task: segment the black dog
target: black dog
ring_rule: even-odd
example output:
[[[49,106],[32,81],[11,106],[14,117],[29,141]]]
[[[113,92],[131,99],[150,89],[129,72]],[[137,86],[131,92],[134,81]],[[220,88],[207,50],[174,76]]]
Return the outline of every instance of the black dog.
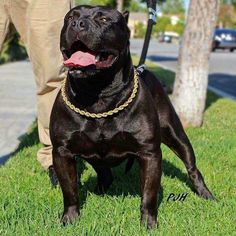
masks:
[[[140,165],[141,199],[141,223],[147,223],[148,227],[154,227],[157,223],[157,194],[160,188],[162,156],[160,147],[161,141],[172,149],[184,163],[197,194],[206,199],[213,199],[212,195],[208,189],[201,174],[196,166],[194,152],[176,113],[160,83],[149,70],[138,76],[133,67],[129,49],[129,30],[127,26],[128,13],[121,14],[117,11],[103,7],[80,6],[71,10],[65,17],[64,26],[61,33],[61,50],[65,60],[64,64],[69,68],[68,76],[55,102],[51,116],[50,133],[53,146],[53,164],[62,189],[64,200],[64,211],[62,219],[64,223],[70,222],[79,216],[79,201],[77,193],[77,177],[75,156],[82,158],[90,163],[97,173],[99,190],[106,191],[113,181],[111,167],[116,166],[126,159],[136,159]]]

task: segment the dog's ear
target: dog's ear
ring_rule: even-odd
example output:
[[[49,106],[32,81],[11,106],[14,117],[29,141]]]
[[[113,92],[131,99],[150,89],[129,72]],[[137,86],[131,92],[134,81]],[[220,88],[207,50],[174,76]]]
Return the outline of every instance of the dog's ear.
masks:
[[[129,15],[129,11],[125,11],[122,13],[124,18],[125,18],[126,23],[128,24]]]

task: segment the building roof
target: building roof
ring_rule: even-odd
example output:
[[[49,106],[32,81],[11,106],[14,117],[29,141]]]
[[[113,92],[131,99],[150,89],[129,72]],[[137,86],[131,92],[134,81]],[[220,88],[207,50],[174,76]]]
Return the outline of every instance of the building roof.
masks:
[[[148,17],[147,13],[137,12],[130,12],[129,19],[129,20],[136,21],[142,21],[140,22],[144,21],[147,21]]]

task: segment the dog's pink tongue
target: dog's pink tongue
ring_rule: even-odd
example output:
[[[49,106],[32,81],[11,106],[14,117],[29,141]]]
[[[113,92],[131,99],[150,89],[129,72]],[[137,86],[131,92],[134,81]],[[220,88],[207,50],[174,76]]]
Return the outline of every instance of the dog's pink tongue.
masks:
[[[91,54],[87,52],[78,51],[73,54],[72,55],[68,60],[64,61],[64,65],[68,67],[70,67],[79,66],[84,67],[95,64],[95,55]]]

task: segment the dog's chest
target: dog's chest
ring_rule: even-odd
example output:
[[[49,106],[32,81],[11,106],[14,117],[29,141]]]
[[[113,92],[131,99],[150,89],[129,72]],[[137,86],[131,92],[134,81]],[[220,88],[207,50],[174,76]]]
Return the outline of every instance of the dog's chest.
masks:
[[[71,136],[68,145],[72,152],[77,154],[84,158],[89,159],[100,159],[117,158],[121,158],[128,154],[134,154],[137,150],[138,145],[137,141],[132,134],[127,130],[120,130],[116,127],[87,126],[86,128],[79,131],[74,131]]]

